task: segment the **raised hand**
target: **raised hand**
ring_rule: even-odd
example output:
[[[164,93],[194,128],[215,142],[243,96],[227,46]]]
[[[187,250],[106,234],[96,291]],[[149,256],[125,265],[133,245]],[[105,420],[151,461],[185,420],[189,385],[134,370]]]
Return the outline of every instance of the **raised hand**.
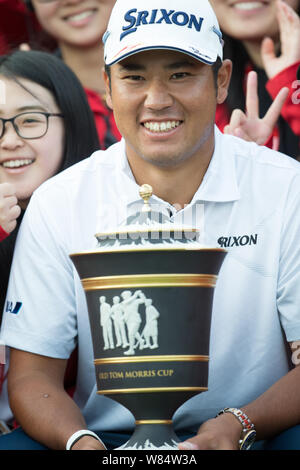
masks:
[[[260,145],[264,145],[272,133],[274,127],[280,115],[282,107],[289,93],[289,89],[286,87],[282,88],[278,94],[267,112],[263,118],[259,118],[259,100],[257,90],[257,76],[256,72],[252,71],[248,75],[247,80],[246,103],[246,113],[238,109],[234,110],[231,116],[230,122],[224,129],[224,133],[236,136],[248,141],[253,141]]]
[[[15,194],[15,189],[13,185],[9,183],[2,183],[0,186],[0,225],[5,232],[10,233],[15,229],[17,223],[17,219],[21,213],[21,209],[18,205],[18,201]]]
[[[292,65],[300,60],[300,19],[296,12],[287,4],[281,0],[277,0],[276,4],[277,10],[277,16],[280,34],[280,41],[281,53],[277,58],[276,54],[274,41],[271,38],[267,37],[262,41],[261,54],[264,67],[267,75],[270,79],[291,65]]]

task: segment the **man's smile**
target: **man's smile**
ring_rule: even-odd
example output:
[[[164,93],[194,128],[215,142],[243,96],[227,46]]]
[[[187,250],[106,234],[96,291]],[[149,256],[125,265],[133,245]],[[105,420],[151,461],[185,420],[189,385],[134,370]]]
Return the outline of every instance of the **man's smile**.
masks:
[[[150,131],[153,132],[157,133],[162,132],[167,132],[178,127],[182,122],[183,121],[168,120],[170,121],[157,122],[159,121],[148,121],[143,123],[144,127]]]

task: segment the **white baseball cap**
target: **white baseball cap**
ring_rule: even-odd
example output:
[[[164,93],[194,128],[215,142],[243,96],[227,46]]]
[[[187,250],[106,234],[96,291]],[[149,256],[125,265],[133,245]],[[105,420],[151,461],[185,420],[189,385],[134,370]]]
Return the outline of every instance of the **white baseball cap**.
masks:
[[[111,14],[106,33],[103,37],[104,49],[104,58],[106,65],[112,65],[129,56],[146,50],[163,49],[178,51],[189,55],[207,64],[211,65],[216,62],[217,58],[223,59],[223,43],[222,36],[216,16],[208,0],[117,0]]]

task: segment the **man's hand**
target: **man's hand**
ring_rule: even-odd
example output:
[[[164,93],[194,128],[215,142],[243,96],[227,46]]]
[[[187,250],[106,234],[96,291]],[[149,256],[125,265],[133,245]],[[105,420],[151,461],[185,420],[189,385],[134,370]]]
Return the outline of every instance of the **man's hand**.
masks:
[[[281,53],[279,57],[276,56],[275,45],[272,39],[268,37],[262,41],[261,54],[265,70],[268,77],[272,78],[286,68],[292,65],[300,60],[300,19],[296,12],[287,4],[281,0],[277,0],[276,5],[277,9],[277,13],[280,35]]]
[[[17,219],[21,212],[16,195],[15,194],[15,189],[13,185],[9,183],[2,183],[0,186],[0,225],[5,232],[10,233],[15,229],[17,223]]]
[[[238,450],[238,441],[239,441],[242,429],[241,425],[235,417],[225,413],[213,419],[211,419],[204,423],[199,429],[198,433],[195,437],[181,443],[177,446],[181,450]]]
[[[231,116],[230,122],[224,129],[224,134],[230,134],[243,139],[247,141],[251,141],[255,142],[259,145],[264,145],[273,132],[273,129],[280,115],[282,107],[289,94],[289,89],[286,87],[282,88],[276,97],[263,119],[259,117],[259,100],[257,90],[257,76],[256,72],[252,71],[248,74],[247,82],[246,101],[246,113],[238,109],[234,110]]]

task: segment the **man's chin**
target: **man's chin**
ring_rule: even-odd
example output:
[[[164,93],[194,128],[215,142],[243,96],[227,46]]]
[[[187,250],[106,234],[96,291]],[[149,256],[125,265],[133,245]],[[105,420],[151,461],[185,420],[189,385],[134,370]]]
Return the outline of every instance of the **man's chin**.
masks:
[[[178,155],[175,155],[170,152],[167,154],[163,154],[143,155],[142,157],[144,161],[154,166],[156,166],[160,168],[175,168],[179,166],[185,159],[185,158]]]

